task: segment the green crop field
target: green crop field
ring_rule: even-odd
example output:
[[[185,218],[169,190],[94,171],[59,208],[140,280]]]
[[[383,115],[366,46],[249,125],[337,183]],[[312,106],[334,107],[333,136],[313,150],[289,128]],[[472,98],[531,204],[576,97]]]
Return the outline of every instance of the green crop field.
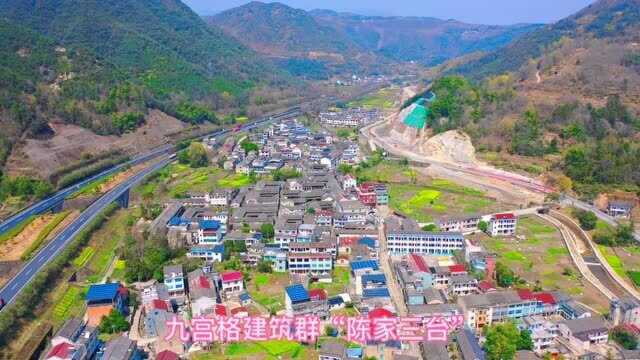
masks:
[[[55,321],[61,321],[65,320],[68,314],[70,309],[76,304],[83,301],[82,294],[82,289],[78,287],[74,286],[70,286],[66,291],[63,296],[60,300],[55,306],[52,315]]]
[[[73,265],[77,268],[81,268],[86,265],[86,264],[89,260],[94,254],[95,253],[95,249],[91,247],[87,247],[82,250],[82,251],[72,262]]]

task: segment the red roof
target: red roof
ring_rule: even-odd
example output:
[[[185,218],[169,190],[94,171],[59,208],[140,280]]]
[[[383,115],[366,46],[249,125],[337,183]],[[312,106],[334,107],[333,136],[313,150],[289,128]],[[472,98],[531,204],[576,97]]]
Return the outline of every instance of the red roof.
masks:
[[[518,296],[522,299],[520,300],[531,300],[535,299],[534,295],[532,291],[527,289],[518,289],[517,292]]]
[[[310,299],[315,300],[326,300],[327,298],[327,292],[323,289],[312,289],[308,291]]]
[[[419,271],[424,272],[429,272],[428,268],[423,258],[415,254],[411,254],[410,256],[415,265]]]
[[[162,300],[158,299],[154,299],[152,303],[153,308],[161,310],[169,311],[168,306],[166,302]]]
[[[221,274],[222,283],[223,282],[231,282],[240,281],[244,278],[243,277],[242,273],[239,271],[228,271],[230,272],[225,272]]]
[[[368,313],[368,317],[371,319],[378,318],[382,318],[384,317],[389,318],[394,316],[393,313],[386,309],[382,308],[376,308]]]
[[[248,313],[248,310],[244,307],[238,307],[231,310],[231,312],[232,315],[237,315],[239,313]]]
[[[227,316],[227,309],[224,305],[220,304],[217,304],[215,307],[215,314],[219,316]]]
[[[179,358],[179,356],[175,353],[169,350],[165,350],[157,354],[156,359],[159,360],[178,360]]]
[[[483,280],[478,283],[478,288],[483,292],[487,292],[491,290],[495,290],[495,288],[494,284],[489,281]]]
[[[63,342],[62,342],[51,349],[49,353],[47,354],[47,358],[57,357],[61,358],[65,358],[69,357],[72,347],[69,343]]]
[[[555,297],[554,299],[553,295],[547,292],[540,292],[542,293],[538,293],[534,294],[535,299],[545,304],[549,304],[551,305],[556,304]]]
[[[118,288],[118,293],[123,296],[127,296],[128,294],[128,289],[126,287],[122,286]]]
[[[211,288],[211,285],[208,278],[205,276],[203,275],[199,277],[199,285],[201,288],[205,288],[207,289]]]
[[[466,268],[465,268],[464,264],[457,264],[449,266],[449,271],[452,273],[459,273],[466,272]]]
[[[509,219],[515,219],[515,215],[512,213],[504,213],[502,214],[496,214],[495,213],[494,218],[498,220]]]

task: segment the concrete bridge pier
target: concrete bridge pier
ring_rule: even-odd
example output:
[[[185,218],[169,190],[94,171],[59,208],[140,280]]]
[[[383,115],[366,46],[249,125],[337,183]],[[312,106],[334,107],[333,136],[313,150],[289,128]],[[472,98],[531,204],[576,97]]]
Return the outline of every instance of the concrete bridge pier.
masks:
[[[129,206],[129,199],[130,191],[128,188],[125,192],[116,199],[116,203],[122,208],[128,208]]]

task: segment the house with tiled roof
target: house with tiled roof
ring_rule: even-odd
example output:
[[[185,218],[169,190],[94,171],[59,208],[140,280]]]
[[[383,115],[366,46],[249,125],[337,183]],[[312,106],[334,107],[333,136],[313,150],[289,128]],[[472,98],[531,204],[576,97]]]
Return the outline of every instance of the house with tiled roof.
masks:
[[[327,297],[319,295],[319,292],[312,290],[312,294],[301,284],[293,284],[285,288],[285,308],[287,316],[293,316],[314,315],[325,319],[328,315],[328,308]]]
[[[119,283],[108,283],[106,284],[94,284],[90,286],[85,297],[87,308],[85,317],[89,326],[94,327],[98,327],[103,317],[108,316],[113,309],[124,314],[128,314],[127,303],[127,290]]]
[[[212,274],[206,274],[200,269],[198,269],[188,274],[189,292],[189,296],[192,312],[192,316],[196,317],[214,313],[217,302],[218,295]]]
[[[49,351],[46,353],[45,360],[90,359],[94,356],[98,349],[99,344],[98,337],[98,333],[97,328],[88,326],[85,322],[77,318],[72,318],[63,324],[63,325],[56,333],[51,340]]]
[[[512,213],[502,213],[498,214],[492,215],[489,221],[487,229],[487,233],[492,237],[499,236],[514,236],[516,232],[517,224],[517,217]]]
[[[244,281],[243,274],[239,271],[227,271],[220,274],[220,280],[221,292],[224,296],[228,297],[233,295],[238,294],[244,291]]]

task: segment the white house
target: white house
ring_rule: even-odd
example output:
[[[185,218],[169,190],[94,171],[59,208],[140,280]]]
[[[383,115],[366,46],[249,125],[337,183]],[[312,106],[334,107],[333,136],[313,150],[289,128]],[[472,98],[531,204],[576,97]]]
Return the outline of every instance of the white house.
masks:
[[[489,222],[487,231],[490,236],[511,236],[515,235],[516,231],[517,222],[517,218],[514,214],[510,213],[504,213],[502,214],[496,214],[492,216]]]

